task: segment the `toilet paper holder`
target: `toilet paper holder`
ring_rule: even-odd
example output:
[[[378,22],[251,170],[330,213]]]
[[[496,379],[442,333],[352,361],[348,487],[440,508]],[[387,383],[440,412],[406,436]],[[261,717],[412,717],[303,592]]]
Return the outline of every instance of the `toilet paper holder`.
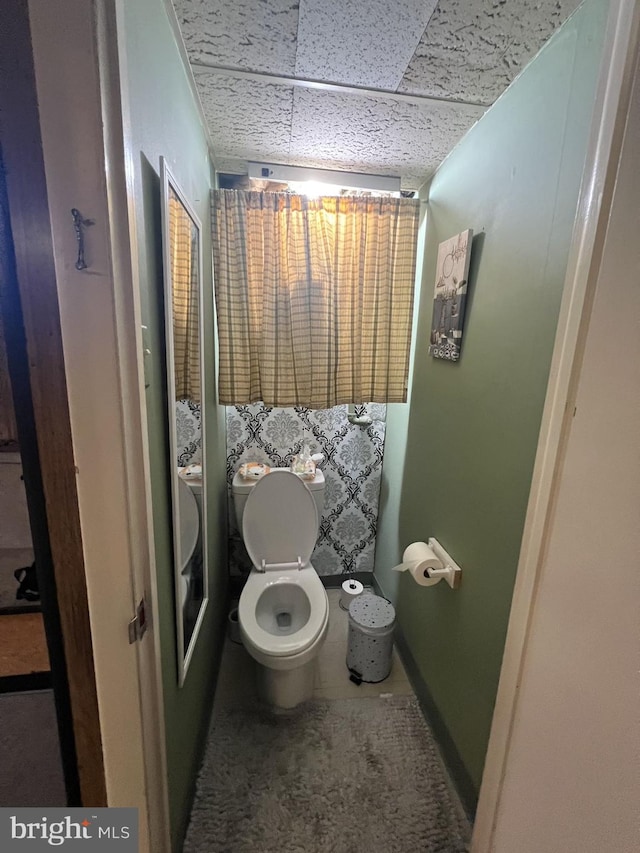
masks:
[[[440,569],[428,569],[428,574],[431,579],[438,580],[444,579],[453,590],[459,588],[461,582],[462,570],[461,568],[435,538],[431,537],[428,540],[428,545],[444,566]]]

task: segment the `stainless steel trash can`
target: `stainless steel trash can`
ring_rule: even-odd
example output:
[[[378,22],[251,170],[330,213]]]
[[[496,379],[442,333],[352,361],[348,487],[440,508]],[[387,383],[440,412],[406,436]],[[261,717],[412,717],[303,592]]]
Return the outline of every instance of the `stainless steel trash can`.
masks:
[[[388,677],[391,669],[393,645],[393,634],[395,623],[395,611],[393,605],[382,597],[367,593],[352,602],[349,608],[349,617],[347,666],[354,682],[379,682]]]

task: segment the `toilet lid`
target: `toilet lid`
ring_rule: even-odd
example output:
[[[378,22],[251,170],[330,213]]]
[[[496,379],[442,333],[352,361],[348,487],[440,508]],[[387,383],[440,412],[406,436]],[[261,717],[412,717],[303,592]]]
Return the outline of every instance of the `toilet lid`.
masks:
[[[259,568],[263,560],[268,564],[295,563],[300,556],[303,566],[308,563],[317,538],[318,524],[316,505],[311,492],[295,474],[285,470],[272,472],[255,483],[245,505],[243,517],[243,538],[248,553],[254,565]]]

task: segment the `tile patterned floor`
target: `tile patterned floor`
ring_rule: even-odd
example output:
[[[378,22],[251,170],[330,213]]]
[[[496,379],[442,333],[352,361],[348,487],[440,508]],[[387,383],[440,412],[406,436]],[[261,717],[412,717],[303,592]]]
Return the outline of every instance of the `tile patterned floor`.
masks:
[[[0,677],[7,676],[24,675],[36,672],[48,672],[50,667],[42,614],[38,613],[27,613],[16,615],[0,615]]]
[[[330,610],[329,617],[330,622],[328,634],[319,656],[314,694],[315,699],[330,699],[362,698],[383,695],[411,695],[413,691],[396,650],[394,648],[392,666],[389,677],[382,682],[375,684],[363,683],[359,686],[350,681],[346,663],[348,628],[348,615],[339,605],[341,589],[327,589]],[[226,640],[216,694],[216,702],[229,703],[252,701],[256,698],[255,689],[254,662],[242,645]]]

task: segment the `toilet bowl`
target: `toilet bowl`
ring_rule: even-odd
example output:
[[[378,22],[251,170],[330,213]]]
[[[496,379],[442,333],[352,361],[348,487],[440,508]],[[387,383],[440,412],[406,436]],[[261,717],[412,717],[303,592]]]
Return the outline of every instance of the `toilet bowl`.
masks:
[[[249,492],[234,491],[234,499],[241,498],[241,527],[245,544],[253,565],[239,601],[238,616],[241,637],[247,651],[257,662],[258,687],[261,698],[272,706],[289,709],[310,698],[313,692],[317,657],[328,630],[328,600],[324,587],[309,560],[317,537],[318,523],[317,496],[294,474],[285,469],[275,469],[254,483]]]
[[[178,583],[179,589],[179,599],[183,609],[187,608],[192,576],[192,559],[200,540],[201,534],[200,509],[197,492],[182,477],[178,475],[178,498],[180,529],[180,571]]]

